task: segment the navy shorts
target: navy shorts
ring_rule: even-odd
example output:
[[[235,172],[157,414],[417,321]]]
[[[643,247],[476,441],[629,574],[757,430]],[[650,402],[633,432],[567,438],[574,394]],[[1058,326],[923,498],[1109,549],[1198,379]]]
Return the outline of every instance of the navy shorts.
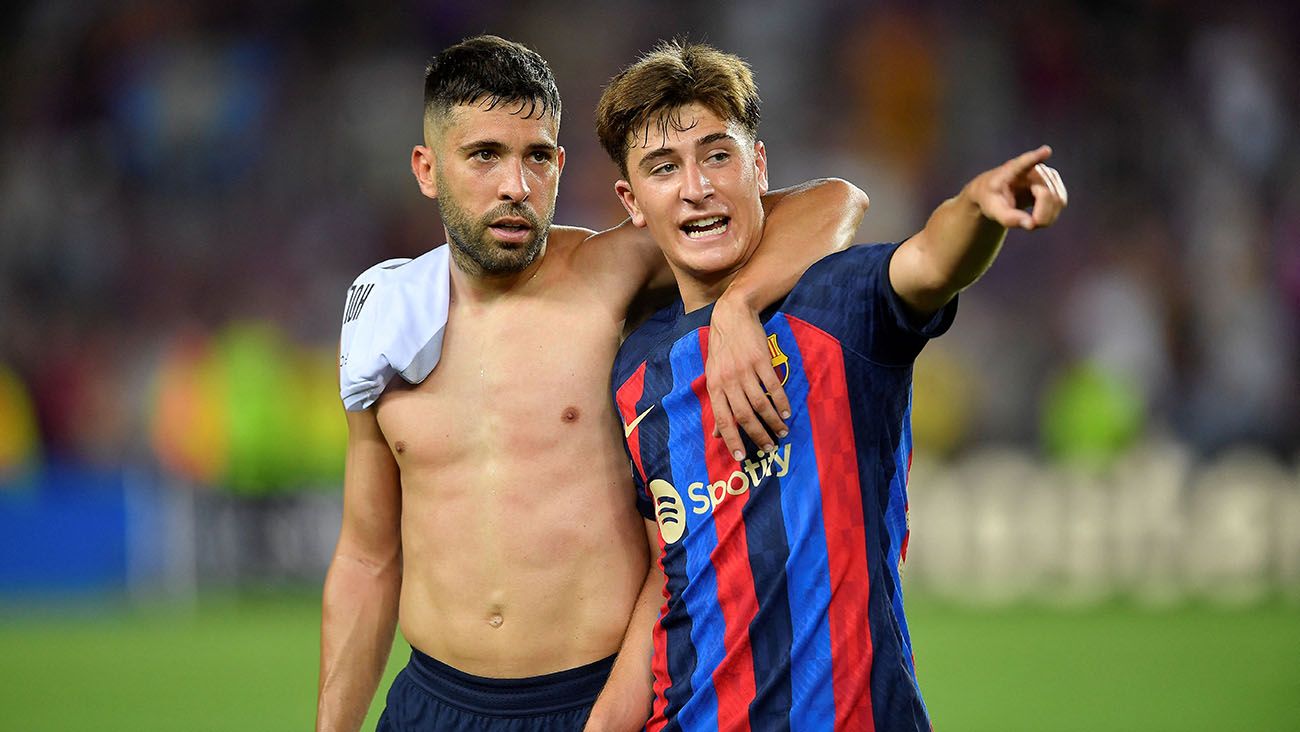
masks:
[[[580,731],[611,670],[615,656],[571,669],[535,677],[498,679],[470,675],[444,664],[413,648],[409,663],[396,677],[387,695],[385,709],[378,723],[377,732],[478,732],[484,730],[518,732]]]

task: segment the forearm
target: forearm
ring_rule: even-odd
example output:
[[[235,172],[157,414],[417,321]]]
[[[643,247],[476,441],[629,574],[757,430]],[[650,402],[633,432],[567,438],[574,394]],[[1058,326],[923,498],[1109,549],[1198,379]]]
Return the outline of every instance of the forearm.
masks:
[[[641,729],[649,719],[653,697],[653,679],[651,669],[653,653],[653,630],[663,599],[664,576],[656,561],[652,565],[633,610],[617,659],[605,686],[594,706],[585,728],[586,732],[615,732]]]
[[[317,732],[340,730],[355,732],[362,724],[385,668],[395,632],[401,577],[398,558],[379,565],[370,565],[344,555],[335,555],[325,582],[322,607],[321,650],[317,720]]]
[[[756,313],[787,294],[809,266],[828,254],[843,249],[851,244],[869,204],[866,194],[849,182],[838,179],[824,179],[810,182],[775,193],[765,203],[771,208],[765,219],[763,237],[751,258],[732,281],[722,297],[738,299]]]
[[[890,281],[896,293],[920,315],[929,315],[939,310],[958,292],[972,284],[987,270],[999,253],[1009,226],[1031,231],[1052,225],[1068,201],[1067,191],[1059,173],[1043,163],[1051,154],[1051,148],[1045,145],[1020,155],[975,177],[953,198],[946,201],[935,210],[922,230],[899,247],[890,262]]]

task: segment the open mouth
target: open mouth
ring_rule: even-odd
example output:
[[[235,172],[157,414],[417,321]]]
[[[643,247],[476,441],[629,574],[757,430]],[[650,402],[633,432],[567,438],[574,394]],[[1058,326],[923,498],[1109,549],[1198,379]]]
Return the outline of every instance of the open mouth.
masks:
[[[532,230],[531,226],[526,220],[512,218],[497,220],[488,226],[498,238],[508,241],[519,241],[527,238]]]
[[[689,239],[702,239],[724,234],[727,230],[730,219],[725,216],[716,215],[687,222],[680,227]]]

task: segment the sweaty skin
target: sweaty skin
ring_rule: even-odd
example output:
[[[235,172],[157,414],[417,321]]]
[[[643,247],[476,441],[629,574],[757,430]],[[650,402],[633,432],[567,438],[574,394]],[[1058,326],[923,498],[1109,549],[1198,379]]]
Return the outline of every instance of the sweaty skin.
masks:
[[[460,295],[463,274],[454,269],[451,309],[440,364],[421,385],[388,390],[375,407],[378,424],[390,445],[406,445],[395,457],[402,481],[401,536],[406,565],[402,580],[400,623],[405,637],[417,648],[467,673],[495,677],[522,677],[567,669],[609,656],[619,645],[646,567],[646,548],[620,440],[619,422],[608,405],[609,373],[633,288],[623,277],[607,276],[584,265],[582,231],[554,226],[540,265],[524,283],[487,304]]]
[[[672,285],[672,274],[652,240],[629,223],[601,233],[555,225],[534,254],[520,233],[493,226],[550,220],[563,161],[555,119],[526,116],[515,106],[461,105],[442,130],[413,152],[413,170],[425,196],[443,199],[444,217],[459,216],[473,241],[453,242],[450,309],[439,366],[418,386],[394,380],[372,408],[347,414],[349,432],[341,532],[324,588],[317,729],[358,729],[385,666],[396,624],[413,647],[466,673],[493,678],[526,677],[570,669],[617,652],[648,567],[647,549],[617,417],[609,402],[610,369],[629,312],[648,289]],[[755,328],[749,356],[728,359],[750,367],[730,369],[740,378],[771,365],[755,312],[784,293],[811,262],[849,242],[867,206],[864,194],[841,181],[825,181],[765,197],[773,233],[724,296],[742,304],[720,309],[719,329],[738,334]],[[517,268],[495,273],[456,247],[477,246],[484,262],[520,262]],[[474,229],[485,218],[489,231]]]

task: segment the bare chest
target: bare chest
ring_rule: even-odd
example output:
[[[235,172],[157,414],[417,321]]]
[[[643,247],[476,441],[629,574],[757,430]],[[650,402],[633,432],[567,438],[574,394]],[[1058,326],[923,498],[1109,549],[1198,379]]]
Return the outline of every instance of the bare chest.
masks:
[[[421,385],[392,384],[379,402],[379,423],[405,474],[409,468],[454,469],[457,465],[512,464],[557,451],[568,452],[604,442],[616,426],[609,403],[609,370],[618,345],[618,324],[607,311],[561,300],[554,302],[531,302],[479,314],[476,318],[451,318],[445,335],[442,360]]]

